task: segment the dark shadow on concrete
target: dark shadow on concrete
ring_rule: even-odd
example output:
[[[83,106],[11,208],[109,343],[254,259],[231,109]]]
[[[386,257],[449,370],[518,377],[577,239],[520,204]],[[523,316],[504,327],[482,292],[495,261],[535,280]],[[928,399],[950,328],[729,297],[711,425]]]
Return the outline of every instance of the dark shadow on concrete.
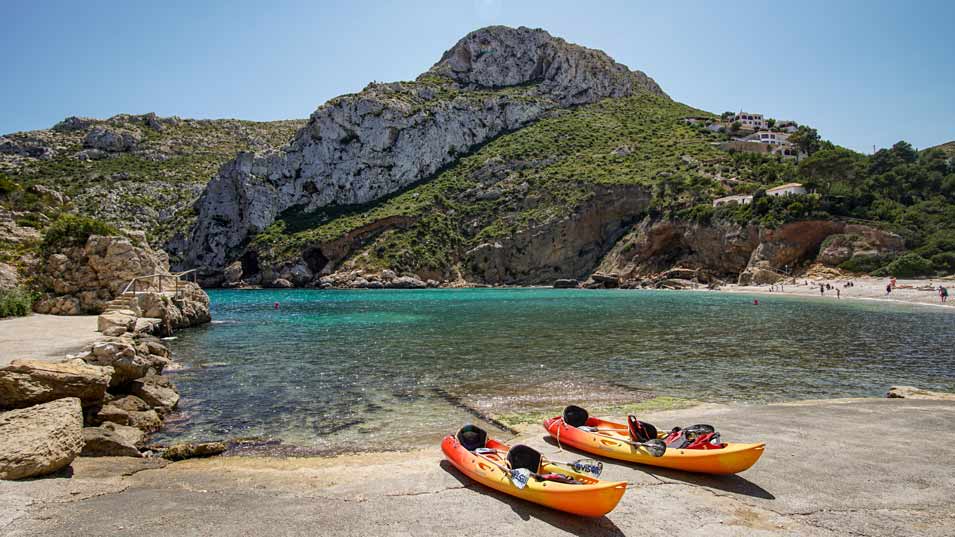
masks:
[[[566,451],[601,460],[606,464],[611,464],[642,471],[660,479],[670,480],[756,498],[768,500],[774,500],[775,496],[769,491],[737,474],[731,475],[716,475],[702,474],[645,465],[604,457],[563,444],[559,446],[554,438],[549,436],[544,439],[550,445],[561,448]]]
[[[523,520],[528,520],[532,517],[549,524],[554,527],[580,537],[627,537],[607,516],[596,518],[583,517],[554,510],[517,498],[479,484],[467,477],[446,460],[441,460],[440,466],[468,489],[494,498],[509,505],[512,510]]]

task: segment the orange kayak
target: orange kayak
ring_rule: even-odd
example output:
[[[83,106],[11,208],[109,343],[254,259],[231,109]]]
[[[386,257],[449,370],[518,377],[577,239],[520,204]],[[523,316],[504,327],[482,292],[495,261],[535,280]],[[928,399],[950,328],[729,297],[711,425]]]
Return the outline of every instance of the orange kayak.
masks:
[[[562,444],[600,456],[637,463],[692,472],[711,474],[735,474],[746,470],[755,464],[764,451],[765,443],[728,443],[721,449],[667,449],[662,457],[653,457],[641,448],[633,446],[626,442],[630,439],[628,425],[589,417],[585,425],[601,429],[601,432],[588,432],[566,424],[562,417],[555,417],[544,421],[544,426],[551,435]]]
[[[573,514],[591,517],[603,516],[613,510],[625,492],[627,482],[614,482],[602,481],[586,475],[545,462],[539,470],[543,473],[559,473],[577,480],[580,484],[569,484],[544,480],[530,479],[524,488],[520,489],[513,484],[509,476],[498,464],[506,466],[505,458],[498,454],[478,455],[464,448],[454,435],[448,435],[442,442],[441,447],[448,460],[460,471],[478,483],[521,499]],[[489,438],[484,446],[505,454],[510,446]]]

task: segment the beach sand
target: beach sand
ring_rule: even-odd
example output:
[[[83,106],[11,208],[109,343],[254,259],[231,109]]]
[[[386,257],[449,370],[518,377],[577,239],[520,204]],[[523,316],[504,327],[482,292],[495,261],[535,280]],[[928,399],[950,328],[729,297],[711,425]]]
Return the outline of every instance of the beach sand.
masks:
[[[772,292],[769,285],[753,286],[729,285],[721,287],[719,291],[752,294],[763,294],[777,296],[799,296],[812,297],[824,300],[836,300],[849,299],[872,300],[950,308],[955,308],[955,299],[950,297],[945,303],[941,303],[937,289],[939,285],[945,286],[951,293],[955,292],[955,279],[898,279],[895,287],[889,295],[885,292],[891,278],[875,278],[866,276],[860,277],[833,279],[814,279],[806,277],[789,278],[780,284],[775,284]],[[820,293],[819,287],[828,283],[833,289]],[[845,287],[847,280],[855,284],[851,287]]]

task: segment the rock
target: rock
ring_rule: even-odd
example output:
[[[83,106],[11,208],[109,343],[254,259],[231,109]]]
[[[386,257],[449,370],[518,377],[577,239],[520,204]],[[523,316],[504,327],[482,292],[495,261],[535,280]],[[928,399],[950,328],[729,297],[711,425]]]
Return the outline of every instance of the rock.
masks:
[[[296,206],[311,212],[329,206],[358,205],[378,200],[432,175],[475,147],[504,133],[529,125],[557,108],[595,102],[607,97],[618,97],[646,93],[666,96],[655,82],[644,74],[617,63],[601,52],[568,43],[543,31],[524,28],[488,27],[467,35],[414,83],[371,84],[359,93],[338,97],[321,106],[285,148],[258,154],[241,152],[209,182],[195,206],[199,214],[192,231],[185,264],[219,271],[242,254],[250,236],[265,230],[281,212]],[[513,92],[477,93],[504,87],[515,87]],[[450,86],[458,86],[454,97],[437,96],[448,95]]]
[[[175,461],[193,458],[207,457],[217,455],[226,451],[227,447],[223,442],[207,442],[205,443],[186,443],[176,444],[169,447],[163,452],[162,457],[166,459]]]
[[[109,404],[128,412],[139,411],[144,411],[150,408],[146,402],[140,398],[133,395],[127,395],[110,401]]]
[[[0,479],[19,479],[49,474],[68,466],[81,451],[84,443],[82,431],[83,421],[80,400],[76,398],[64,398],[26,408],[0,413]]]
[[[426,283],[417,278],[409,276],[400,276],[388,283],[388,288],[401,289],[422,289],[427,287]]]
[[[167,358],[150,354],[138,353],[136,348],[130,341],[116,340],[95,343],[92,348],[92,354],[85,359],[89,363],[102,366],[111,366],[114,370],[111,383],[113,387],[122,385],[132,380],[146,376],[148,372],[160,373],[169,362]]]
[[[7,290],[15,288],[19,286],[19,276],[16,268],[6,263],[0,263],[0,290]]]
[[[239,283],[241,281],[243,273],[242,262],[236,261],[227,266],[223,271],[223,275],[226,283],[235,284]]]
[[[539,84],[535,92],[557,99],[563,106],[589,103],[607,97],[622,97],[637,93],[664,94],[657,84],[642,72],[629,70],[626,66],[615,62],[603,52],[571,44],[540,29],[516,28],[493,26],[471,32],[455,44],[427,74],[440,74],[455,80],[463,86],[476,89],[506,87],[532,83]]]
[[[620,275],[613,273],[609,274],[600,272],[596,272],[591,275],[590,280],[601,285],[606,288],[615,288],[620,286]]]
[[[380,280],[384,282],[389,282],[397,278],[397,274],[393,271],[389,269],[386,269],[381,272],[380,276]]]
[[[130,425],[130,421],[129,412],[112,404],[106,404],[88,421],[94,425],[98,425],[107,422],[123,425]]]
[[[923,399],[928,400],[942,400],[955,401],[955,393],[939,392],[925,390],[910,386],[893,386],[886,394],[887,398]]]
[[[63,398],[74,397],[82,401],[84,405],[96,404],[103,400],[113,372],[112,368],[88,365],[79,360],[60,363],[54,363],[32,360],[15,360],[9,365],[0,369],[0,409],[22,408]]]
[[[155,410],[150,409],[141,411],[128,411],[128,420],[127,425],[134,427],[148,433],[158,431],[163,425],[162,419]]]
[[[138,397],[161,415],[171,412],[177,405],[180,397],[170,381],[164,377],[154,375],[150,375],[142,379],[138,379],[131,382],[130,393]]]
[[[72,116],[70,116],[59,122],[52,127],[53,131],[69,132],[83,130],[87,129],[98,122],[98,120],[91,118]]]
[[[294,287],[291,282],[283,278],[280,278],[275,280],[272,284],[273,287],[278,288],[290,288]]]
[[[553,286],[555,288],[575,288],[579,287],[579,282],[575,279],[558,279],[554,281]]]
[[[84,147],[109,152],[124,152],[132,150],[141,141],[142,137],[140,133],[127,129],[99,126],[91,129],[84,139]]]
[[[97,321],[99,331],[108,336],[117,336],[135,329],[137,318],[136,314],[130,310],[112,310],[100,314]]]
[[[117,456],[123,456],[140,457],[141,455],[136,445],[142,443],[145,434],[136,428],[110,423],[106,423],[99,427],[87,427],[82,430],[83,437],[85,444],[80,455],[86,457]]]

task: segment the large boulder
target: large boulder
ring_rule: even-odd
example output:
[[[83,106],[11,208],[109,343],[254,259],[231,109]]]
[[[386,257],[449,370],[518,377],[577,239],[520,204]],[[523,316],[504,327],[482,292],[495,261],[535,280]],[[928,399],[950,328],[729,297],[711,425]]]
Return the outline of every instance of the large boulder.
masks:
[[[171,412],[178,404],[180,397],[170,381],[165,377],[155,375],[151,375],[146,377],[132,381],[129,390],[131,394],[136,396],[142,400],[161,415]]]
[[[144,432],[136,428],[112,423],[105,423],[98,427],[86,427],[82,431],[85,444],[80,455],[86,457],[115,456],[124,456],[137,457],[141,456],[137,446],[142,444],[144,437]]]
[[[103,400],[113,373],[113,368],[85,364],[81,360],[59,363],[55,363],[33,360],[15,360],[9,365],[0,369],[0,409],[22,408],[67,397],[76,397],[86,405],[97,404]]]
[[[127,332],[132,332],[135,328],[137,320],[136,314],[130,310],[112,310],[100,314],[97,320],[98,330],[105,335],[110,336],[116,336],[121,335]]]
[[[27,408],[0,413],[0,479],[18,479],[49,474],[68,466],[83,448],[83,419],[80,400],[76,398],[65,398]]]

